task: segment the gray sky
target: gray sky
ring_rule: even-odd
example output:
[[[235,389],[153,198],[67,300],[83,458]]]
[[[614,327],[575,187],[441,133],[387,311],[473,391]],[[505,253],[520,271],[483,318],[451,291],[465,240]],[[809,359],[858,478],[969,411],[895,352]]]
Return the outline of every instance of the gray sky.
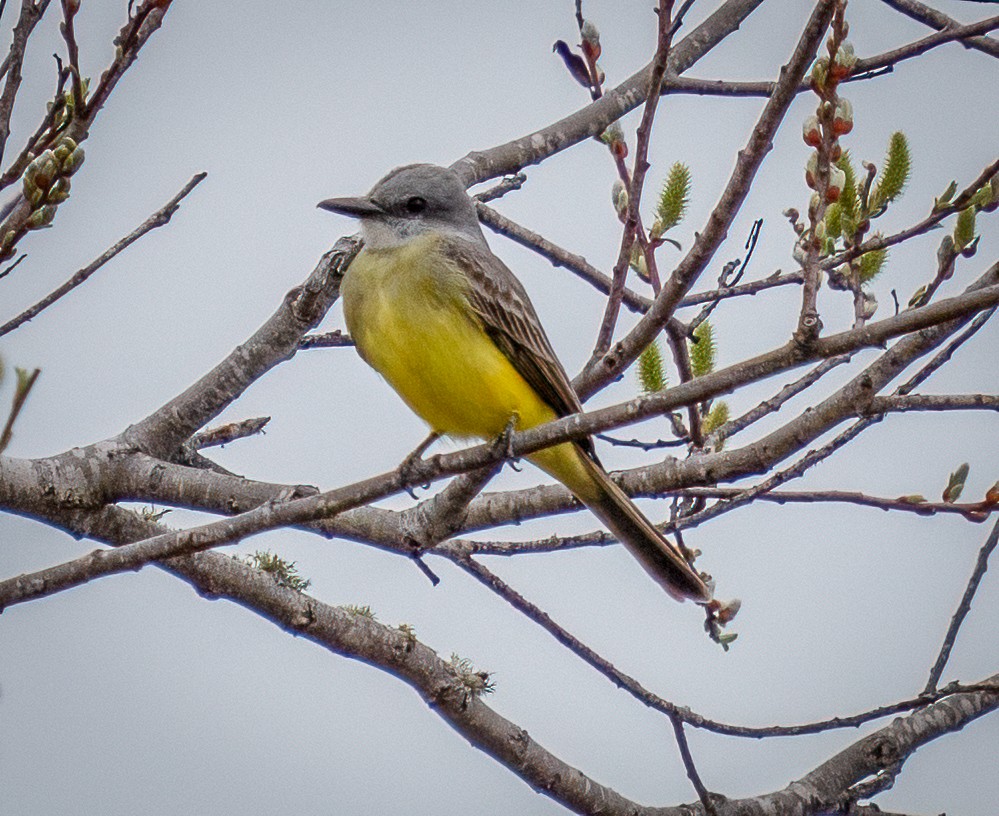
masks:
[[[112,98],[86,143],[87,161],[52,232],[32,234],[20,244],[30,257],[1,286],[4,319],[38,299],[161,206],[198,170],[210,173],[168,227],[145,237],[80,289],[0,344],[6,363],[43,369],[8,453],[40,457],[116,434],[182,390],[251,333],[351,223],[315,209],[317,200],[366,191],[388,168],[411,161],[447,162],[542,127],[586,102],[550,48],[556,38],[576,41],[572,3],[177,2]],[[397,679],[289,636],[231,602],[208,602],[171,576],[150,567],[9,609],[0,621],[0,814],[129,814],[134,813],[354,814],[455,812],[555,814],[563,810],[461,739]],[[663,696],[717,719],[746,724],[790,723],[850,713],[911,696],[921,688],[988,527],[948,518],[925,519],[856,508],[760,506],[730,514],[688,536],[725,595],[743,598],[736,647],[726,655],[702,635],[699,610],[670,602],[619,547],[489,562],[489,566],[601,654]],[[236,549],[272,549],[296,561],[324,602],[369,604],[383,623],[412,623],[420,639],[446,657],[454,651],[493,672],[498,691],[487,702],[563,759],[641,803],[670,804],[693,799],[667,723],[631,700],[472,580],[438,559],[436,588],[408,561],[356,544],[279,531]],[[266,435],[230,445],[216,457],[226,467],[254,478],[335,487],[394,467],[424,434],[423,426],[350,349],[303,352],[250,389],[224,417],[273,416]],[[855,157],[880,161],[892,130],[908,134],[915,163],[911,188],[885,220],[892,231],[916,221],[952,178],[967,183],[995,156],[996,60],[953,44],[846,91],[857,125],[845,142]],[[795,486],[936,497],[961,461],[972,465],[965,496],[978,499],[997,478],[995,416],[892,416]],[[589,141],[528,172],[528,187],[497,204],[503,212],[609,270],[617,253],[619,225],[609,204],[614,168],[603,147]],[[690,214],[676,235],[685,246],[704,222],[762,105],[760,100],[672,97],[664,99],[652,144],[651,190],[677,159],[691,165],[695,189]],[[994,767],[999,721],[994,716],[917,753],[880,806],[922,813],[992,814],[999,789]],[[796,103],[705,284],[741,249],[753,219],[766,219],[749,277],[791,269],[792,233],[780,211],[807,206],[799,123],[815,103],[805,95]],[[756,743],[692,732],[691,745],[707,786],[734,797],[780,788],[858,737],[852,732]],[[570,374],[586,361],[603,307],[595,291],[520,248],[489,235],[492,246],[523,279]],[[771,0],[691,75],[712,78],[772,79],[792,49],[811,4]],[[723,366],[784,343],[797,320],[798,292],[780,291],[720,307],[715,322]],[[608,84],[615,85],[647,62],[655,46],[651,4],[586,0],[585,9],[601,30]],[[974,681],[996,670],[999,582],[987,575],[943,680]],[[40,568],[93,548],[26,519],[0,516],[0,577]],[[33,131],[52,87],[57,14],[51,13],[26,62],[11,151]],[[929,393],[996,391],[996,325],[989,326],[926,386]],[[920,37],[928,31],[873,0],[850,3],[851,38],[862,57]],[[874,288],[886,316],[894,287],[903,301],[933,274],[939,232],[898,250]],[[85,73],[97,77],[109,59],[125,2],[84,3],[78,22]],[[943,290],[954,294],[997,255],[995,216],[985,219],[981,249]],[[582,514],[493,533],[517,537],[593,529],[592,519]],[[826,291],[819,302],[828,332],[850,326],[849,297]],[[729,401],[736,414],[776,391],[790,376],[755,385]],[[953,1],[935,5],[967,21],[990,12],[990,4]],[[543,478],[530,467],[501,475],[494,486],[530,486]],[[636,392],[631,375],[591,403],[610,404]],[[603,457],[615,469],[641,461],[618,449]],[[699,0],[688,19],[695,24],[718,3]],[[177,511],[166,521],[185,526],[200,516]],[[633,434],[659,437],[662,425],[648,422]],[[650,515],[661,519],[667,505],[648,502]],[[335,307],[325,327],[343,325]]]

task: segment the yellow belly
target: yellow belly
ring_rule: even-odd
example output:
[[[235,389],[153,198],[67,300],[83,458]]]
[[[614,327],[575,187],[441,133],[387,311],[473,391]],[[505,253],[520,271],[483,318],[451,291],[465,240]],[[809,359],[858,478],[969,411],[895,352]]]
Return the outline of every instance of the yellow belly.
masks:
[[[515,429],[529,428],[555,419],[558,415],[533,389],[486,333],[465,296],[467,282],[461,272],[434,251],[435,240],[428,235],[391,250],[363,250],[348,268],[341,289],[347,327],[363,359],[382,375],[409,407],[437,433],[490,440],[499,436],[513,419]],[[584,503],[601,495],[579,448],[568,442],[536,452],[528,459],[566,485]]]
[[[434,239],[427,235],[394,250],[362,251],[347,270],[342,289],[347,327],[362,357],[381,374],[411,408],[437,432],[462,437],[494,438],[516,417],[516,428],[532,427],[555,418],[555,413],[535,392],[485,332],[465,297],[465,280],[459,271],[434,251]]]

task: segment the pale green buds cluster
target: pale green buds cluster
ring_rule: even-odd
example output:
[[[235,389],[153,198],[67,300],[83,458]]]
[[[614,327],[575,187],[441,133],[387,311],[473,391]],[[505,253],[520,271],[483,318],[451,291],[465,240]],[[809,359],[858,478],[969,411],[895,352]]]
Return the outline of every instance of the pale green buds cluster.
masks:
[[[78,146],[74,140],[68,137],[62,137],[53,149],[49,149],[33,159],[24,172],[22,179],[22,186],[25,197],[34,209],[45,203],[60,203],[68,198],[70,187],[69,179],[82,165],[85,158],[83,148]]]
[[[84,150],[70,137],[62,136],[53,147],[36,156],[29,155],[30,162],[22,175],[22,190],[25,199],[31,207],[31,213],[21,227],[8,229],[0,240],[0,261],[8,259],[14,255],[16,242],[25,229],[30,230],[45,228],[51,224],[55,217],[57,206],[69,198],[71,189],[70,177],[82,166],[85,158]]]

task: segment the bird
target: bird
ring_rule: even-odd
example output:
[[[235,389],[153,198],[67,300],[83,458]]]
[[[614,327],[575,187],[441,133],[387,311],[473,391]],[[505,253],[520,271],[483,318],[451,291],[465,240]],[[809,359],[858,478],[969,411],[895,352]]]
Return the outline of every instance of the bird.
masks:
[[[503,261],[491,251],[481,229],[474,204],[458,175],[451,169],[430,164],[412,164],[396,168],[380,179],[366,196],[324,199],[317,207],[360,220],[363,247],[346,269],[340,288],[346,326],[361,358],[380,374],[410,408],[431,427],[429,441],[443,434],[458,439],[498,439],[510,428],[524,430],[582,411],[581,403],[544,330],[525,288]],[[660,532],[602,467],[590,437],[556,444],[532,453],[525,458],[560,482],[607,527],[660,586],[674,598],[705,604],[712,600],[712,584],[692,567],[680,549]]]

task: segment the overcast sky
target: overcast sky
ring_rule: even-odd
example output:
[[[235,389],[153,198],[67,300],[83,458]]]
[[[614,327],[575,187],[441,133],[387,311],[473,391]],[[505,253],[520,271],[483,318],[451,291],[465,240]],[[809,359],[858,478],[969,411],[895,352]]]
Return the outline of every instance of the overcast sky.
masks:
[[[577,40],[572,3],[178,1],[112,97],[86,144],[87,162],[51,232],[30,234],[20,245],[30,256],[0,287],[3,320],[34,302],[162,206],[196,171],[210,173],[170,223],[125,252],[80,289],[0,343],[5,363],[43,369],[8,454],[39,458],[116,434],[185,388],[251,334],[351,223],[314,207],[324,197],[362,193],[389,168],[413,161],[445,163],[547,125],[588,100],[550,50],[555,39]],[[0,814],[350,814],[450,812],[556,814],[564,811],[458,736],[405,685],[375,668],[330,654],[229,602],[208,602],[174,577],[150,567],[8,609],[0,621]],[[687,536],[726,597],[742,597],[736,648],[726,654],[704,637],[698,608],[670,602],[619,547],[490,561],[489,566],[592,647],[658,694],[714,718],[749,725],[791,723],[853,713],[920,691],[988,528],[951,517],[926,519],[859,508],[769,505],[733,512]],[[385,624],[411,623],[420,639],[446,657],[454,651],[493,673],[498,690],[486,701],[560,757],[639,803],[673,804],[694,799],[666,721],[636,703],[467,576],[435,558],[436,588],[407,560],[356,544],[283,530],[227,550],[271,549],[297,562],[318,598],[334,604],[368,604]],[[272,416],[266,434],[215,452],[222,465],[251,477],[331,488],[393,468],[424,434],[423,426],[349,348],[303,352],[252,387],[224,417]],[[845,142],[855,157],[881,161],[890,132],[905,130],[913,152],[913,182],[884,225],[892,231],[917,221],[952,178],[967,183],[996,155],[999,62],[951,44],[882,78],[847,88],[857,125]],[[795,486],[937,497],[957,464],[971,463],[966,496],[978,499],[998,477],[995,414],[891,416]],[[497,205],[502,211],[609,271],[620,240],[609,192],[615,173],[605,148],[590,140],[528,172],[529,184]],[[690,214],[676,234],[685,247],[704,222],[763,103],[759,99],[664,98],[652,143],[650,189],[658,187],[673,160],[690,164],[695,184]],[[984,816],[995,812],[999,719],[992,717],[917,753],[881,805],[906,811]],[[814,101],[800,97],[704,284],[741,249],[753,219],[766,221],[749,277],[791,270],[792,233],[780,211],[808,205],[800,124]],[[782,787],[860,736],[851,731],[757,743],[691,732],[691,746],[707,786],[734,798]],[[524,280],[570,375],[589,355],[602,310],[602,298],[573,277],[494,235],[490,244]],[[771,80],[791,53],[811,3],[770,0],[691,76]],[[779,290],[718,309],[719,365],[732,364],[786,341],[797,319],[799,292]],[[602,66],[613,86],[647,63],[655,47],[652,2],[585,1],[603,36]],[[94,547],[27,519],[0,516],[0,578],[42,568]],[[997,669],[999,580],[988,574],[943,679],[979,680]],[[29,51],[9,154],[34,130],[53,86],[53,51],[61,51],[55,3]],[[995,359],[999,330],[991,324],[926,386],[930,393],[997,391]],[[864,57],[923,36],[928,30],[873,0],[853,0],[848,14],[856,50]],[[891,267],[875,285],[882,315],[933,276],[939,232],[892,253]],[[109,60],[126,3],[85,1],[77,23],[85,73],[96,78]],[[944,294],[959,291],[998,255],[994,215],[975,259],[962,262]],[[592,530],[594,521],[581,514],[488,533],[523,537]],[[844,294],[824,292],[820,305],[828,332],[849,327],[853,306]],[[755,385],[729,400],[736,414],[778,390],[792,375]],[[995,4],[940,0],[937,6],[966,21],[995,12]],[[494,487],[530,487],[544,477],[530,467],[501,474]],[[631,374],[592,402],[607,405],[636,393]],[[866,352],[829,382],[842,383],[875,355]],[[640,458],[606,449],[611,468],[639,464]],[[697,0],[685,31],[719,5]],[[660,437],[662,424],[648,423],[626,433]],[[200,516],[174,511],[165,521],[186,526]],[[646,502],[654,519],[667,513],[665,502]],[[343,326],[335,307],[323,327]],[[16,3],[2,19],[8,37]]]

